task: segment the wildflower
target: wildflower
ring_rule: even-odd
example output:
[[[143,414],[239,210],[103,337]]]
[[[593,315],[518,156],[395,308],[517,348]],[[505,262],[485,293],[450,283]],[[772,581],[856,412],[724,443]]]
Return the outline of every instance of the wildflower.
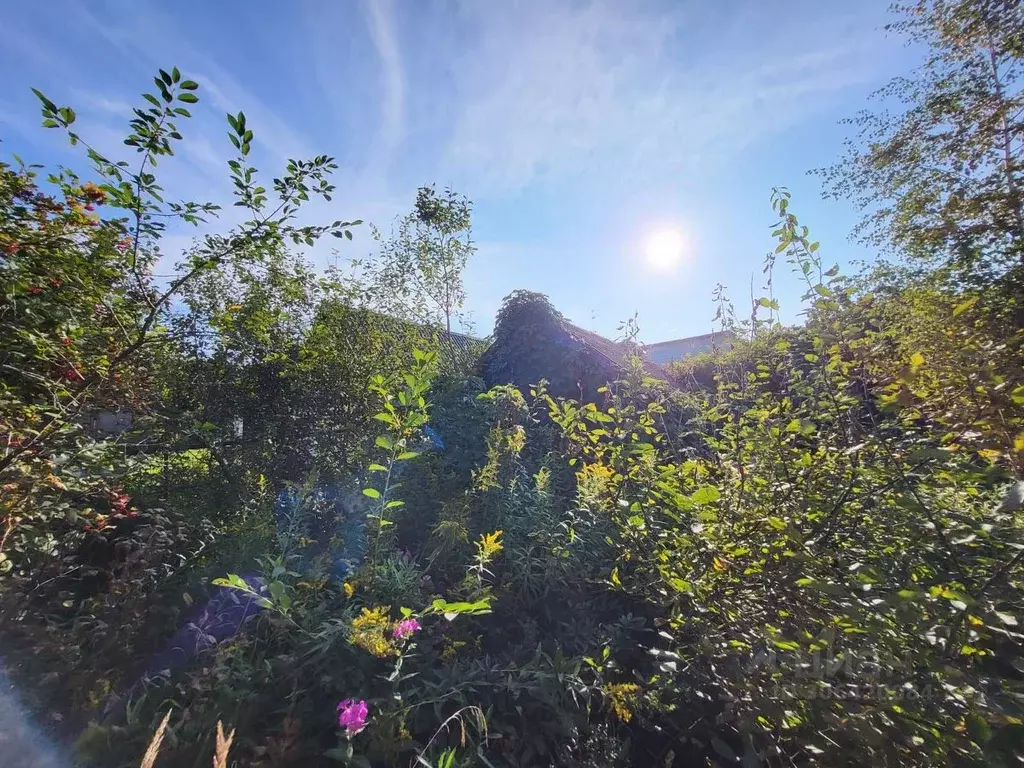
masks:
[[[343,589],[345,594],[347,598],[351,598],[355,593],[355,587],[349,582],[345,582],[343,585]]]
[[[585,465],[577,474],[577,492],[580,505],[585,508],[600,508],[608,498],[615,473],[611,468],[599,463]]]
[[[33,286],[29,288],[28,293],[31,295],[38,295],[42,292],[42,288],[38,286]]]
[[[352,630],[351,643],[362,648],[378,658],[385,658],[390,656],[397,655],[397,650],[385,634],[390,627],[391,622],[388,616],[388,609],[384,607],[378,607],[373,609],[363,608],[361,615],[352,620]]]
[[[621,683],[619,684],[609,684],[604,687],[604,692],[608,698],[612,711],[621,722],[628,723],[632,719],[633,710],[636,706],[638,693],[640,689],[639,685],[631,683]]]
[[[482,535],[476,545],[478,552],[478,558],[484,562],[488,562],[495,556],[501,552],[503,548],[500,540],[503,530],[497,530],[491,533]]]
[[[446,641],[444,648],[441,655],[442,660],[449,663],[455,660],[457,657],[459,650],[467,645],[467,643],[463,641]]]
[[[411,618],[400,621],[396,624],[392,631],[393,638],[397,640],[406,640],[422,628],[417,619]]]
[[[50,278],[49,283],[52,287],[57,288],[61,287],[62,283],[62,281],[55,279],[51,279]]]
[[[356,701],[352,699],[345,699],[337,704],[339,726],[345,729],[348,736],[352,737],[360,732],[365,728],[368,717],[368,706],[365,700]]]
[[[11,255],[17,254],[20,249],[20,245],[16,243],[12,243],[5,246],[5,250],[6,254]]]
[[[128,235],[124,235],[115,245],[115,247],[120,253],[124,253],[132,246],[133,242],[132,237]]]
[[[551,475],[550,471],[547,467],[543,467],[534,475],[535,487],[538,493],[544,494],[549,492],[551,487]]]

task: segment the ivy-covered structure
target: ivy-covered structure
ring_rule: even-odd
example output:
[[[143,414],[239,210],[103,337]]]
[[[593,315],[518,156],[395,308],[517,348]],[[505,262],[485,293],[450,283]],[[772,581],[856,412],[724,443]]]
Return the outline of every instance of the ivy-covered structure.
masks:
[[[551,394],[590,401],[596,398],[598,388],[620,377],[630,361],[640,353],[640,346],[631,342],[615,342],[573,324],[554,308],[547,296],[535,292],[518,290],[506,297],[497,315],[492,343],[482,356],[480,362],[480,374],[488,386],[509,383],[525,388],[543,379],[548,380]],[[659,365],[643,359],[644,371],[657,378],[668,378]]]

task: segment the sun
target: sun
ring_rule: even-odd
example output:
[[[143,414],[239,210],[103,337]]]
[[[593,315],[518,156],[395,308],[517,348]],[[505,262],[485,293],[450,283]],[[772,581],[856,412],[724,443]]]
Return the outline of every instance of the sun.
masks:
[[[645,252],[648,264],[655,269],[661,271],[668,271],[675,267],[681,260],[684,252],[685,244],[683,237],[678,231],[667,229],[655,232],[647,239]]]

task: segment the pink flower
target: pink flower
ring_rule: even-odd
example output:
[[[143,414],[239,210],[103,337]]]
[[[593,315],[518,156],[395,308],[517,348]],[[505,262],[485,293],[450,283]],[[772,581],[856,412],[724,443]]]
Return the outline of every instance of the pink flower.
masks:
[[[346,699],[338,703],[337,708],[339,715],[339,726],[345,729],[349,737],[354,736],[360,732],[365,728],[368,717],[368,706],[365,700],[355,701],[351,699]]]
[[[392,633],[395,640],[405,640],[421,629],[421,625],[419,624],[418,620],[414,618],[410,618],[399,622],[394,628]]]

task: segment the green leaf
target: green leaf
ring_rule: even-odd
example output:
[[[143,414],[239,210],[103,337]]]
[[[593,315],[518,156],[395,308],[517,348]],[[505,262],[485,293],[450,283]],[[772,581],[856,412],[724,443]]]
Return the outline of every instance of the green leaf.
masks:
[[[824,582],[815,580],[808,578],[802,578],[796,581],[796,585],[802,587],[829,594],[839,596],[849,595],[849,591],[841,585],[830,582]]]
[[[669,585],[675,590],[682,593],[692,593],[692,586],[691,582],[678,578],[671,578],[669,581]]]
[[[177,97],[178,100],[185,103],[197,103],[199,100],[195,94],[187,92],[179,93]]]
[[[420,455],[415,451],[406,451],[401,453],[396,456],[396,460],[402,461],[403,460],[407,460],[415,458]]]
[[[691,501],[695,504],[700,505],[710,504],[716,502],[720,499],[721,495],[719,491],[715,486],[705,485],[695,491],[690,497]]]
[[[716,736],[712,736],[711,740],[711,744],[714,750],[720,757],[729,762],[734,763],[738,762],[739,758],[731,747]]]
[[[909,462],[921,462],[934,459],[937,460],[943,460],[948,459],[951,455],[950,450],[932,447],[925,447],[912,452],[905,458]]]
[[[170,85],[174,82],[172,76],[163,69],[159,69],[159,73],[160,77],[165,85]]]
[[[375,463],[368,466],[368,471],[387,471],[387,467],[380,464]]]
[[[197,82],[190,80],[186,80],[181,82],[179,87],[183,90],[190,91],[196,90],[199,88],[199,84]]]
[[[979,715],[974,713],[969,713],[964,718],[965,725],[972,741],[978,744],[984,744],[990,740],[992,735],[990,727],[986,720]]]
[[[1010,396],[1013,402],[1018,405],[1024,405],[1024,385],[1022,385],[1017,387],[1011,392]]]
[[[56,112],[57,109],[55,104],[46,97],[36,88],[31,88],[32,91],[40,101],[45,109],[50,112]]]
[[[386,450],[393,450],[393,443],[391,439],[386,435],[380,435],[376,437],[375,442],[376,446]]]
[[[379,491],[373,488],[366,488],[361,492],[366,496],[374,499],[378,499],[382,496]]]
[[[980,297],[976,295],[956,305],[953,310],[952,314],[954,318],[959,316],[974,306],[979,301]]]

